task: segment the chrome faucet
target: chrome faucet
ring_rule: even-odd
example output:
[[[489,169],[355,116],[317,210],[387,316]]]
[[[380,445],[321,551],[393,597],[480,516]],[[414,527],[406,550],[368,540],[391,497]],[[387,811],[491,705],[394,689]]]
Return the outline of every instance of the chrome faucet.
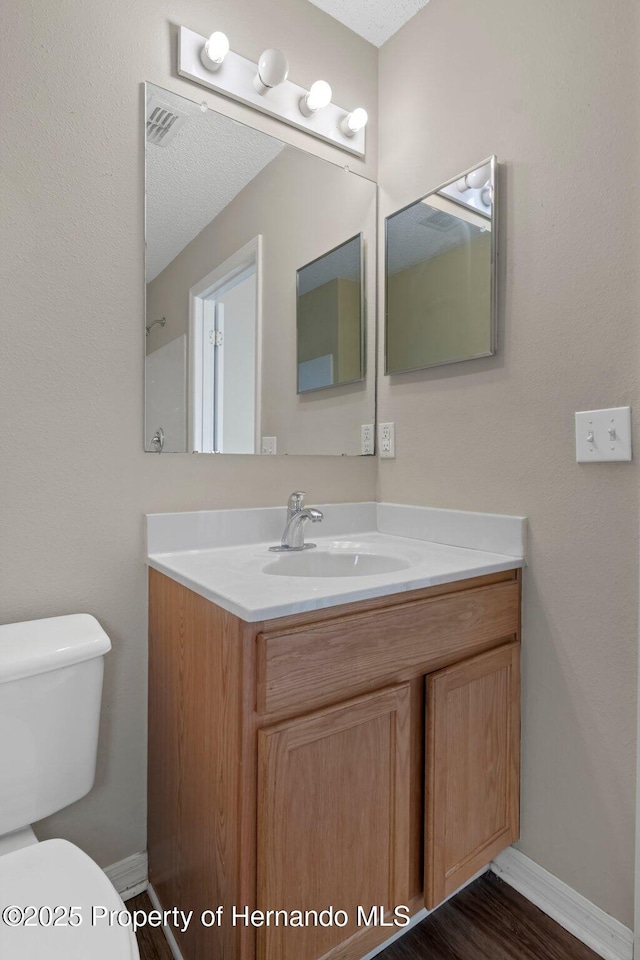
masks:
[[[313,524],[323,520],[323,512],[315,508],[304,508],[304,502],[305,492],[299,491],[291,494],[288,501],[287,512],[287,518],[280,545],[268,548],[274,552],[297,551],[313,548],[316,544],[304,542],[304,525],[309,519]]]

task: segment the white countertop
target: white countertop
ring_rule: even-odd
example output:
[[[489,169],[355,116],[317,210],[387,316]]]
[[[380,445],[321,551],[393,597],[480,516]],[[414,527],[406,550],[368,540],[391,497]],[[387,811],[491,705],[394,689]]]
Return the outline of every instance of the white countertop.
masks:
[[[267,549],[280,538],[272,533],[281,528],[284,511],[278,507],[255,511],[254,520],[261,520],[255,543],[246,542],[247,516],[253,511],[209,511],[199,514],[151,515],[148,519],[148,565],[246,621],[255,622],[354,601],[368,599],[521,567],[524,563],[524,518],[503,517],[485,514],[465,514],[458,511],[434,511],[429,508],[400,507],[398,526],[404,534],[410,519],[411,537],[373,529],[376,513],[382,505],[321,505],[326,517],[329,536],[319,537],[320,527],[308,525],[305,538],[317,544],[316,550],[382,554],[403,559],[409,566],[393,572],[362,576],[328,577],[296,577],[265,574],[262,569],[282,556]],[[452,539],[464,539],[460,532],[469,529],[472,542],[504,544],[504,553],[428,540],[430,530],[442,540],[450,529]],[[239,543],[233,543],[233,513],[246,524]],[[383,505],[384,526],[391,527],[396,505]],[[336,534],[335,527],[348,516],[350,520],[341,536]],[[197,547],[184,550],[197,531]]]

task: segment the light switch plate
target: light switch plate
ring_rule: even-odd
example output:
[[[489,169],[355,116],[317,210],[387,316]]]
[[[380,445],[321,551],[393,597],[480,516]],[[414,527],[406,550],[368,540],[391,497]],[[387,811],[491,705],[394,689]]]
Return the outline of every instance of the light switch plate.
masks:
[[[608,409],[576,412],[575,417],[576,439],[576,460],[581,463],[594,462],[631,461],[632,457],[631,438],[631,411],[629,406]]]
[[[378,424],[378,448],[380,458],[395,458],[395,422],[383,423]]]
[[[263,455],[276,455],[277,449],[277,437],[263,436],[261,446],[261,451]]]

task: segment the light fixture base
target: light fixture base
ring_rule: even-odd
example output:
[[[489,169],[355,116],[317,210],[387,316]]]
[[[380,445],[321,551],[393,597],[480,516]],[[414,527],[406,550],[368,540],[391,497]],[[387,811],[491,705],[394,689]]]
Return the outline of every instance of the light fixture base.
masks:
[[[307,99],[307,95],[305,94],[300,98],[299,103],[299,107],[300,111],[304,117],[309,118],[313,116],[316,111],[312,111],[308,106]]]
[[[211,59],[208,55],[204,46],[203,47],[201,53],[201,61],[205,69],[209,72],[215,73],[221,68],[223,61],[219,62]]]
[[[257,64],[237,54],[230,50],[217,72],[209,72],[202,63],[201,54],[206,38],[181,25],[178,36],[178,71],[179,75],[262,112],[334,145],[347,152],[361,158],[365,157],[365,128],[348,138],[341,129],[342,121],[349,111],[332,103],[306,117],[301,111],[301,100],[308,93],[307,89],[287,80],[261,94],[255,89],[253,81],[257,73]]]
[[[262,82],[258,73],[257,72],[253,79],[253,86],[255,90],[258,95],[262,96],[267,93],[271,89],[267,85]]]

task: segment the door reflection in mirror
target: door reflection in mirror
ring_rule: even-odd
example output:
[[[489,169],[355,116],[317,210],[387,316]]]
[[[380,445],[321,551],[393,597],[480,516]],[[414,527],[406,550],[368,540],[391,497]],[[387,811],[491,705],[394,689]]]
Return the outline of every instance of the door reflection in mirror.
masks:
[[[189,449],[205,453],[238,453],[251,454],[259,451],[260,413],[261,314],[262,238],[258,236],[192,287],[189,292],[190,341],[189,412]]]
[[[160,88],[147,84],[147,116],[162,116],[163,109],[176,119],[160,142],[147,125],[146,164],[146,326],[159,317],[167,318],[164,326],[154,325],[146,338],[146,408],[145,449],[154,449],[150,440],[160,425],[165,433],[164,452],[260,453],[263,437],[276,438],[278,454],[360,455],[361,424],[374,421],[375,391],[374,334],[364,329],[375,322],[375,245],[377,202],[376,184],[344,168]],[[349,255],[349,274],[339,270],[324,282],[335,281],[342,307],[328,301],[317,315],[317,330],[333,331],[319,353],[311,336],[297,340],[298,286],[305,267],[323,260],[335,267],[342,255]],[[333,387],[322,391],[308,390],[313,384]],[[172,355],[165,363],[162,350]]]

